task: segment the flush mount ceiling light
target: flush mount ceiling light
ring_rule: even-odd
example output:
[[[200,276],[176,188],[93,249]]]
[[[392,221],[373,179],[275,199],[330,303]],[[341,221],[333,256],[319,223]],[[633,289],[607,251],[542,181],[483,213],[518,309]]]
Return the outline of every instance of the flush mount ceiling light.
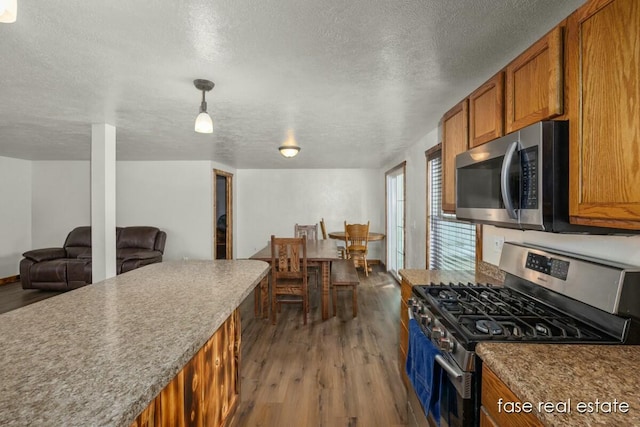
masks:
[[[213,133],[213,123],[211,118],[207,112],[207,104],[205,100],[205,92],[212,90],[215,85],[214,83],[208,80],[200,79],[196,79],[193,83],[197,89],[202,91],[202,99],[200,108],[200,112],[197,117],[195,123],[195,131],[199,133]]]
[[[0,0],[0,23],[12,23],[16,22],[17,16],[17,0]]]
[[[292,131],[288,131],[289,135],[287,139],[279,148],[281,155],[287,158],[291,158],[297,155],[301,148],[297,145]]]

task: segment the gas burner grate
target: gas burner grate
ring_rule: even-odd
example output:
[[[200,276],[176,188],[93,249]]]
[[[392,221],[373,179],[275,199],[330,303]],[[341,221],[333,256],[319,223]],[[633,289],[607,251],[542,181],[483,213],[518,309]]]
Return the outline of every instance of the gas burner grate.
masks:
[[[425,296],[429,303],[433,307],[459,329],[463,335],[472,340],[499,339],[527,341],[597,341],[605,339],[598,331],[547,305],[513,289],[480,284],[464,283],[421,286],[418,292]]]

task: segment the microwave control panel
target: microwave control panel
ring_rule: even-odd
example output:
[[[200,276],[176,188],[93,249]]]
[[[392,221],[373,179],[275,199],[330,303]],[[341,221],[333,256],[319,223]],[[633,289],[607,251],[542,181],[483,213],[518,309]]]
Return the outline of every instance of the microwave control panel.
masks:
[[[522,209],[538,209],[538,168],[537,147],[531,147],[520,152],[521,165],[522,177],[521,175],[522,185],[521,203],[520,205]]]
[[[525,267],[532,270],[543,273],[562,280],[566,280],[567,278],[570,262],[540,255],[535,253],[528,252]]]

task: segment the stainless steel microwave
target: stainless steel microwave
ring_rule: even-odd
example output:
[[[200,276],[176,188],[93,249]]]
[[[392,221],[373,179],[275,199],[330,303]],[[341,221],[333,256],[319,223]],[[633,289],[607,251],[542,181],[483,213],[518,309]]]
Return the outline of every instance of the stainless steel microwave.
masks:
[[[568,205],[569,201],[569,188],[568,121],[542,121],[462,153],[456,157],[456,215],[458,219],[510,228],[560,232],[584,231],[585,227],[569,225]]]

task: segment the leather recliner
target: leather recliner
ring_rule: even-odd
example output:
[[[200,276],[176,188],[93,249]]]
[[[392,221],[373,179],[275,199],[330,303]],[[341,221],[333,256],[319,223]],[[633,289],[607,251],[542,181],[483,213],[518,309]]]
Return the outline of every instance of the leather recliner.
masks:
[[[91,283],[91,227],[86,226],[76,228],[69,233],[62,248],[48,248],[29,251],[22,254],[25,258],[20,261],[20,277],[23,289],[61,290],[63,291],[75,289]],[[162,261],[166,237],[166,233],[155,227],[135,226],[133,227],[117,227],[116,232],[116,263],[117,275],[146,265]]]

